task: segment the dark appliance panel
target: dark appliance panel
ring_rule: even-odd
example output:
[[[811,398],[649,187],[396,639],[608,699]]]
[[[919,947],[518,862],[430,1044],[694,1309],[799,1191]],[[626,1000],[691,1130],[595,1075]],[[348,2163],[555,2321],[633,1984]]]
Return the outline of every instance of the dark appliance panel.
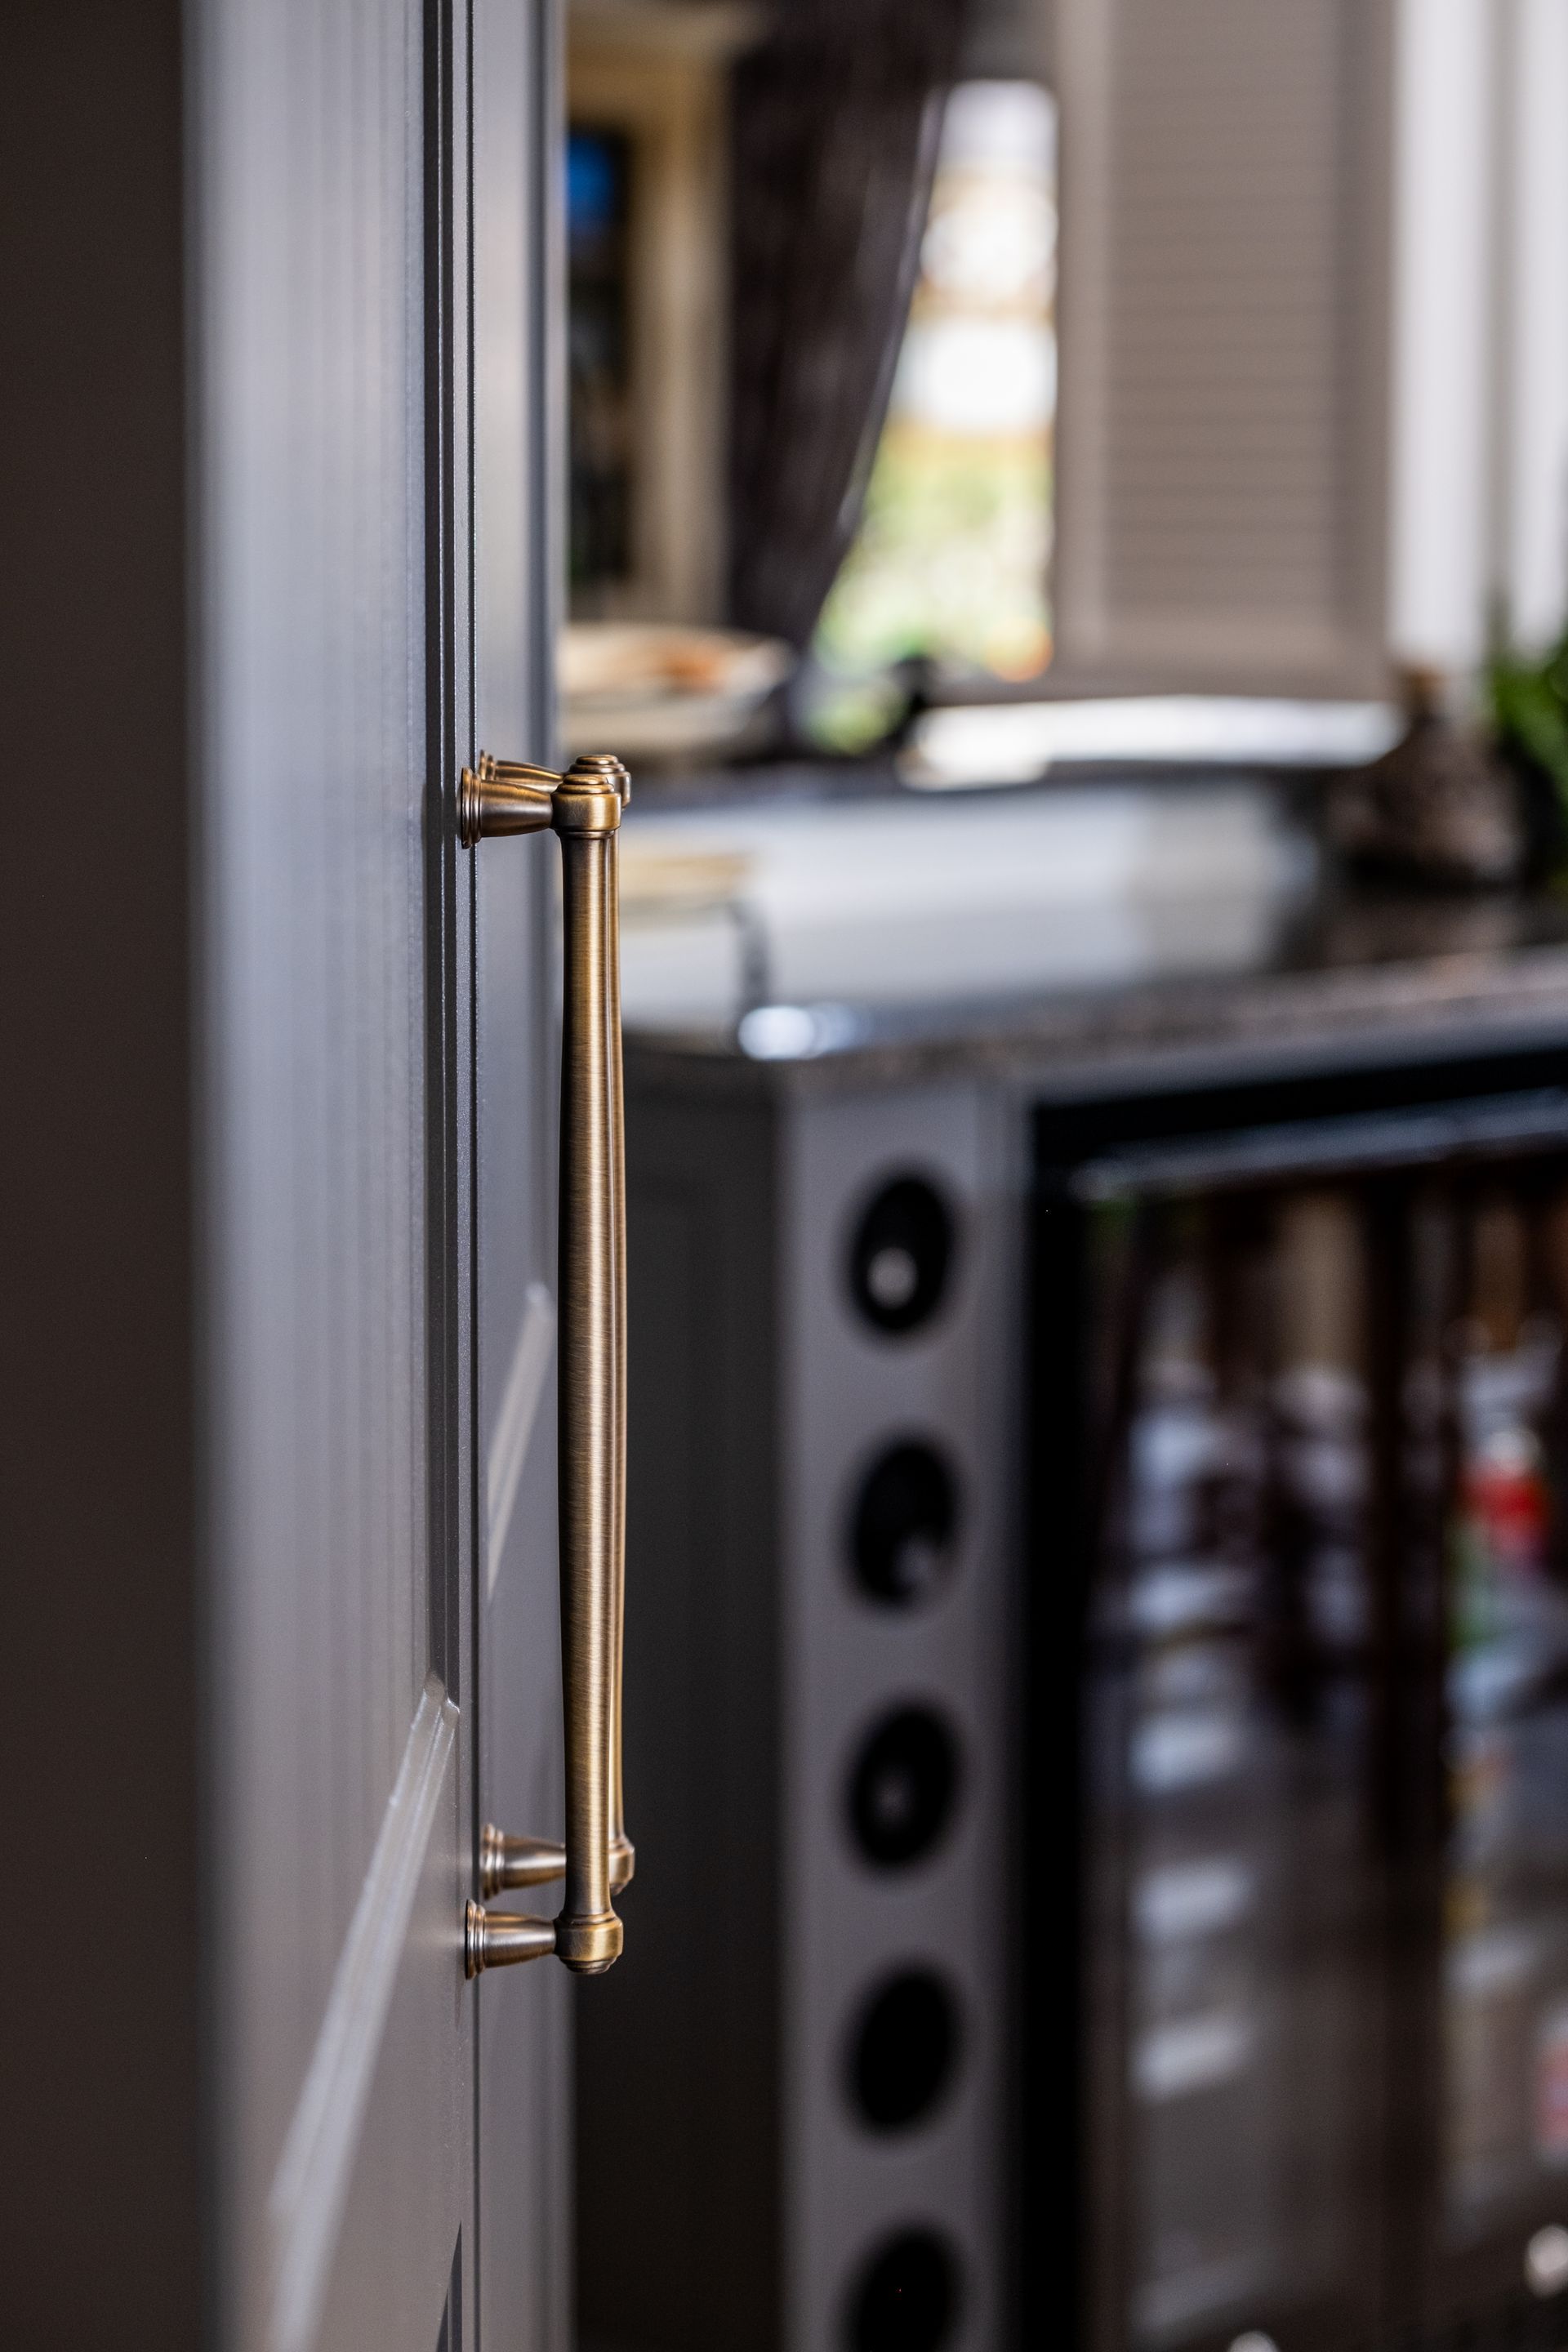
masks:
[[[1074,2119],[1067,2136],[1026,2132],[1021,2233],[1029,2276],[1030,2202],[1060,2216],[1082,2339],[1111,2352],[1266,2352],[1542,2323],[1568,2267],[1568,1596],[1562,1524],[1568,1267],[1568,1105],[1542,1095],[1131,1142],[1044,1170],[1040,1190],[1031,1884],[1078,1885],[1079,1935],[1047,1998],[1023,2001],[1030,2082]]]

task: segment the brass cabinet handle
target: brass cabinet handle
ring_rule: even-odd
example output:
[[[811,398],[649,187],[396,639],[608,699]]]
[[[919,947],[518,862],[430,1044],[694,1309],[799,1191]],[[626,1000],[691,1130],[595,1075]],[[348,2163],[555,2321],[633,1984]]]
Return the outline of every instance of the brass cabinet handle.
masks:
[[[630,781],[619,761],[605,755],[578,759],[564,773],[484,756],[460,780],[458,828],[465,848],[489,837],[552,829],[563,853],[564,982],[562,1050],[559,1242],[559,1504],[566,1785],[566,1843],[509,1836],[488,1825],[481,1835],[481,1893],[564,1877],[563,1907],[554,1921],[495,1913],[470,1900],[465,1917],[467,1974],[553,1953],[577,1973],[603,1973],[620,1953],[624,1933],[612,1897],[631,1877],[635,1855],[624,1832],[620,1760],[625,1539],[626,1324],[624,1124],[619,984],[618,831]]]
[[[565,1846],[559,1842],[507,1834],[487,1822],[480,1831],[479,1877],[481,1895],[487,1899],[501,1892],[559,1880],[565,1875]],[[635,1853],[628,1840],[612,1831],[609,1879],[613,1895],[622,1892],[634,1874]]]

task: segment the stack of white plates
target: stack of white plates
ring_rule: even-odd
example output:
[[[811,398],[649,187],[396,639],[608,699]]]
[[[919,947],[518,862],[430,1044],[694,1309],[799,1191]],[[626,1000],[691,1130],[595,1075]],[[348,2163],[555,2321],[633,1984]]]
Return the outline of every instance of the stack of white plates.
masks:
[[[626,760],[713,756],[742,744],[762,705],[794,667],[794,654],[779,641],[732,631],[658,624],[577,623],[563,630],[558,656],[563,731],[568,755],[613,749]]]

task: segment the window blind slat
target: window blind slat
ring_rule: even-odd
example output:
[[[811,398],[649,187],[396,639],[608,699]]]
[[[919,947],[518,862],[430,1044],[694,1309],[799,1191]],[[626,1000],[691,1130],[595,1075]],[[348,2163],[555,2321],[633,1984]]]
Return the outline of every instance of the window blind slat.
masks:
[[[1056,636],[1064,683],[1337,693],[1377,690],[1384,679],[1390,21],[1388,0],[1055,0],[1062,151]]]

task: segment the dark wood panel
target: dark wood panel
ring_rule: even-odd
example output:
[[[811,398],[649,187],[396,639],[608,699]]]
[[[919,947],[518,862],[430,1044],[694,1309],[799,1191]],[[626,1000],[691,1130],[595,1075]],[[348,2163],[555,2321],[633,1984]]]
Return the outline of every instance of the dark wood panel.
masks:
[[[181,11],[176,0],[29,0],[7,11],[0,104],[0,700],[6,774],[5,851],[0,858],[0,1297],[1,1622],[9,1683],[1,1734],[7,1927],[0,1947],[5,2063],[0,2101],[0,2333],[16,2352],[194,2347],[200,2319],[197,1937],[190,901],[186,742]],[[90,1943],[69,1932],[69,1914],[91,1914]]]

